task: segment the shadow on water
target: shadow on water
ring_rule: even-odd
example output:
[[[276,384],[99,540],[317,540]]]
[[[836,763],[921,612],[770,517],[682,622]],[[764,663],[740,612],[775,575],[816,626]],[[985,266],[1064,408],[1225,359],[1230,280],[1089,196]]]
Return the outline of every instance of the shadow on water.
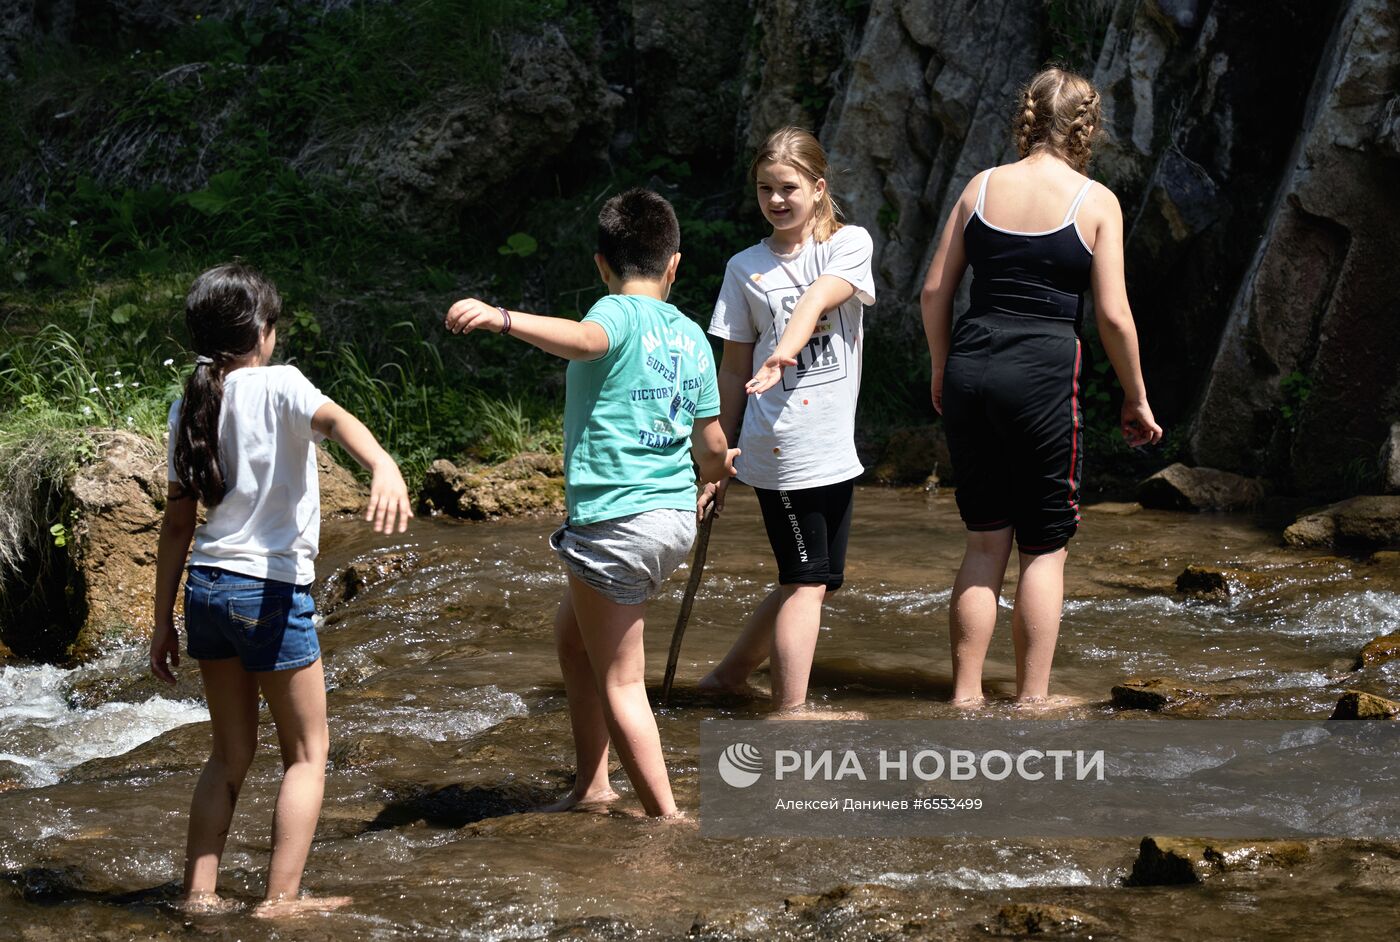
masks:
[[[437,828],[457,829],[486,819],[532,811],[556,797],[557,791],[521,783],[495,786],[452,784],[391,800],[365,828],[366,832],[398,828],[421,824]]]

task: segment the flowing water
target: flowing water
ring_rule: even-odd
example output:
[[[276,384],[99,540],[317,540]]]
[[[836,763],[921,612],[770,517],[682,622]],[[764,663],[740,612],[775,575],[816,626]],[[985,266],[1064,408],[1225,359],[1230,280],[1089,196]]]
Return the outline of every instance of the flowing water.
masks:
[[[186,809],[208,740],[196,681],[165,692],[143,677],[144,653],[133,650],[73,671],[12,664],[0,670],[0,853],[0,937],[25,939],[210,937],[220,939],[804,938],[964,938],[986,936],[1006,903],[1069,906],[1102,922],[1112,937],[1137,939],[1394,937],[1400,921],[1400,844],[1315,840],[1306,866],[1223,877],[1198,886],[1133,888],[1122,885],[1137,853],[1137,840],[890,839],[886,840],[702,839],[694,823],[643,820],[620,772],[613,779],[625,798],[611,814],[540,815],[528,809],[568,789],[572,750],[550,623],[565,580],[546,542],[548,519],[473,524],[420,519],[404,537],[379,538],[350,521],[327,523],[321,562],[332,750],[324,813],[305,879],[311,890],[353,896],[350,909],[276,925],[255,924],[244,915],[187,917],[167,906],[178,887]],[[1083,699],[1057,716],[1112,719],[1109,688],[1131,675],[1171,677],[1213,693],[1194,704],[1190,717],[1326,718],[1344,687],[1400,695],[1400,662],[1353,672],[1355,653],[1369,638],[1400,629],[1400,558],[1383,553],[1357,560],[1280,549],[1277,521],[1230,515],[1177,515],[1107,504],[1089,508],[1072,552],[1052,691]],[[970,717],[949,707],[946,605],[963,538],[947,494],[860,489],[846,585],[828,604],[812,680],[816,703],[884,719]],[[711,558],[682,653],[677,692],[658,720],[680,806],[698,808],[698,722],[711,716],[757,717],[762,704],[707,702],[693,690],[775,573],[751,493],[737,488],[711,542]],[[278,765],[268,723],[229,839],[222,890],[250,902],[260,893]],[[1251,572],[1226,602],[1184,601],[1174,582],[1188,562]],[[1006,611],[988,661],[988,716],[1013,717],[1014,672]],[[649,675],[658,683],[686,570],[651,607]],[[338,575],[353,563],[360,578],[347,602]]]

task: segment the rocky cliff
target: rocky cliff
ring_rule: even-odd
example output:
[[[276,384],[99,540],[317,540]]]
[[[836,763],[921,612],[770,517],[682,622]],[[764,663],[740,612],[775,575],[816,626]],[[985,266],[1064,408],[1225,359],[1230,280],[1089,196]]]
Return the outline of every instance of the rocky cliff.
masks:
[[[353,175],[390,224],[433,227],[490,213],[508,189],[531,180],[592,193],[623,154],[639,150],[695,169],[688,186],[724,196],[720,214],[751,220],[742,174],[752,145],[771,127],[790,121],[816,128],[832,154],[834,191],[850,218],[875,234],[881,301],[870,317],[880,335],[918,349],[917,290],[943,218],[969,178],[982,168],[1014,157],[1007,126],[1019,82],[1056,55],[1090,74],[1103,92],[1106,118],[1093,173],[1120,196],[1127,222],[1127,275],[1153,404],[1188,458],[1223,469],[1270,476],[1286,490],[1335,494],[1374,486],[1378,451],[1400,411],[1400,363],[1395,355],[1396,211],[1400,202],[1400,16],[1392,0],[1283,0],[1265,5],[1228,0],[1007,0],[938,4],[909,0],[574,0],[567,8],[588,10],[592,35],[549,28],[499,31],[500,80],[488,89],[450,83],[425,89],[416,106],[355,128],[317,128],[287,150],[292,167]],[[349,4],[331,0],[269,6],[256,0],[182,0],[174,5],[115,0],[45,4],[0,2],[0,61],[13,77],[26,43],[90,43],[102,30],[159,44],[163,29],[197,15],[258,17],[289,7],[319,16]],[[54,103],[53,135],[11,186],[8,216],[44,198],[46,175],[94,165],[111,183],[200,186],[214,168],[152,160],[152,151],[110,148],[112,106],[96,94],[87,102]],[[195,81],[197,64],[159,76],[162,82]],[[162,145],[182,152],[199,144],[183,131]],[[216,108],[197,134],[219,134]],[[62,123],[94,129],[76,136]]]

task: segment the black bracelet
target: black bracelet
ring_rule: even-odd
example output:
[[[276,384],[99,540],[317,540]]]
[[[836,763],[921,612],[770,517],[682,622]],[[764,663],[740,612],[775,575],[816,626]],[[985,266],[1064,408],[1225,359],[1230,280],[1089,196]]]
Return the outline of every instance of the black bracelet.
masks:
[[[497,309],[501,314],[503,318],[503,325],[500,334],[505,335],[509,334],[511,327],[511,319],[510,312],[503,306],[497,306]]]

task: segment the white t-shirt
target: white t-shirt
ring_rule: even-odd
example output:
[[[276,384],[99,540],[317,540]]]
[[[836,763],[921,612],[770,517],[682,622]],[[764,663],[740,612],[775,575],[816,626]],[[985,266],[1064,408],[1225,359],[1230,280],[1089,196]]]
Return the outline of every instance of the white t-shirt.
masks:
[[[329,400],[293,365],[239,368],[226,374],[219,423],[219,456],[227,490],[222,501],[208,512],[206,522],[196,529],[189,564],[209,566],[259,578],[304,585],[314,582],[314,560],[318,552],[320,509],[315,442],[321,438],[311,429],[311,418]],[[173,452],[181,404],[178,399],[169,411],[168,480],[177,482]]]
[[[777,255],[763,241],[730,258],[708,333],[729,340],[754,344],[752,369],[756,371],[775,350],[800,295],[822,275],[834,275],[855,287],[854,295],[834,310],[823,313],[806,348],[799,352],[797,366],[785,368],[781,381],[762,394],[748,398],[738,446],[743,451],[736,464],[740,481],[764,489],[805,489],[849,480],[864,471],[854,447],[854,425],[861,375],[864,305],[875,304],[871,237],[862,227],[845,225],[823,243],[808,240],[793,256]]]

